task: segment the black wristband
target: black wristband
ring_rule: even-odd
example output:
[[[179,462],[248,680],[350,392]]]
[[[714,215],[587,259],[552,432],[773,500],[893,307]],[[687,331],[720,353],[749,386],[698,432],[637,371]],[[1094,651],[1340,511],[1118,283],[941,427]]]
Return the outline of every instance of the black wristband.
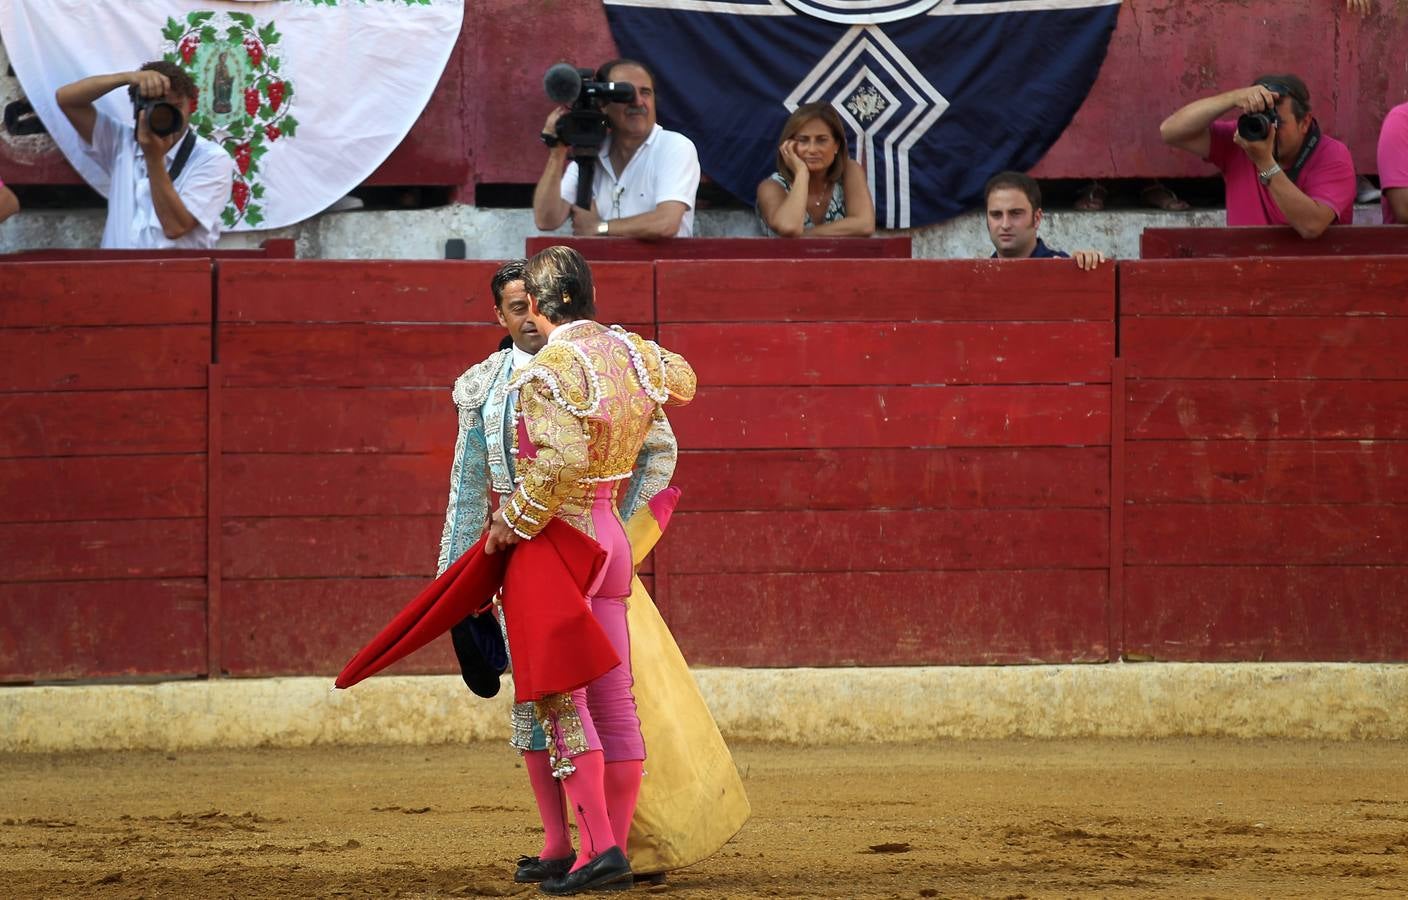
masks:
[[[560,144],[561,140],[554,134],[547,132],[540,132],[540,139],[544,145],[550,148],[554,148]]]

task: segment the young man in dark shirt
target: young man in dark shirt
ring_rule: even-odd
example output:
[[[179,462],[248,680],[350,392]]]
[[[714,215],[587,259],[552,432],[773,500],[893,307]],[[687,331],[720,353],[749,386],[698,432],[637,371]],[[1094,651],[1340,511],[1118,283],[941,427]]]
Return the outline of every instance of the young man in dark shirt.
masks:
[[[1071,258],[1070,254],[1049,247],[1036,235],[1043,216],[1040,190],[1035,180],[1020,172],[1006,171],[993,176],[985,185],[985,200],[987,228],[995,250],[991,258],[1017,259],[1036,258]],[[1106,260],[1106,256],[1094,249],[1076,250],[1073,258],[1081,270],[1093,270]]]

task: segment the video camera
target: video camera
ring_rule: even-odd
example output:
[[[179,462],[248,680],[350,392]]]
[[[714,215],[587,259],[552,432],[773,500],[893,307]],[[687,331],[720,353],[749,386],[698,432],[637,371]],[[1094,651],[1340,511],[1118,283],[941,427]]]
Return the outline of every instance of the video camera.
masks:
[[[608,134],[608,122],[600,107],[608,102],[632,103],[636,96],[635,86],[628,82],[608,82],[595,80],[591,69],[579,69],[565,62],[549,67],[544,77],[544,89],[549,99],[571,108],[556,121],[556,135],[559,142],[570,146],[573,158],[578,164],[576,205],[585,209],[591,206],[595,162]]]

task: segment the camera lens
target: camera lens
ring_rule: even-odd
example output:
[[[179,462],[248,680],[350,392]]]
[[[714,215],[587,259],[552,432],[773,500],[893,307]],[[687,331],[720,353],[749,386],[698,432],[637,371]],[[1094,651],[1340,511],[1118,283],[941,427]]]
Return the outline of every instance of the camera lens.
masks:
[[[148,126],[154,134],[165,137],[179,131],[182,125],[182,117],[179,110],[173,105],[168,103],[157,103],[150,107],[148,113]]]
[[[1247,113],[1239,117],[1237,121],[1237,131],[1244,140],[1251,142],[1257,142],[1265,140],[1271,132],[1271,119],[1263,113]]]

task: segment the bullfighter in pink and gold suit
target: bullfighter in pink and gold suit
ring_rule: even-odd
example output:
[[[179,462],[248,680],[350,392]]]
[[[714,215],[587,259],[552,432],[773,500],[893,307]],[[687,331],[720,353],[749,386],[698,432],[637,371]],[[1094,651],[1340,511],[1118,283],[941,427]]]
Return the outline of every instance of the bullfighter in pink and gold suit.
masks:
[[[607,552],[606,562],[587,596],[593,615],[610,640],[622,664],[579,690],[540,698],[535,708],[548,740],[554,774],[561,779],[577,819],[581,849],[572,871],[541,886],[547,894],[570,894],[592,889],[628,887],[632,877],[624,852],[641,780],[645,749],[634,697],[626,602],[632,593],[633,553],[615,503],[618,490],[630,476],[648,431],[664,405],[689,403],[695,392],[695,375],[684,359],[634,334],[597,323],[590,270],[578,253],[566,247],[552,247],[530,259],[523,277],[539,330],[549,335],[548,343],[511,382],[519,397],[516,445],[518,484],[493,517],[486,552],[494,552],[519,540],[531,540],[554,516],[594,538]],[[511,619],[515,612],[507,602],[503,612]]]

